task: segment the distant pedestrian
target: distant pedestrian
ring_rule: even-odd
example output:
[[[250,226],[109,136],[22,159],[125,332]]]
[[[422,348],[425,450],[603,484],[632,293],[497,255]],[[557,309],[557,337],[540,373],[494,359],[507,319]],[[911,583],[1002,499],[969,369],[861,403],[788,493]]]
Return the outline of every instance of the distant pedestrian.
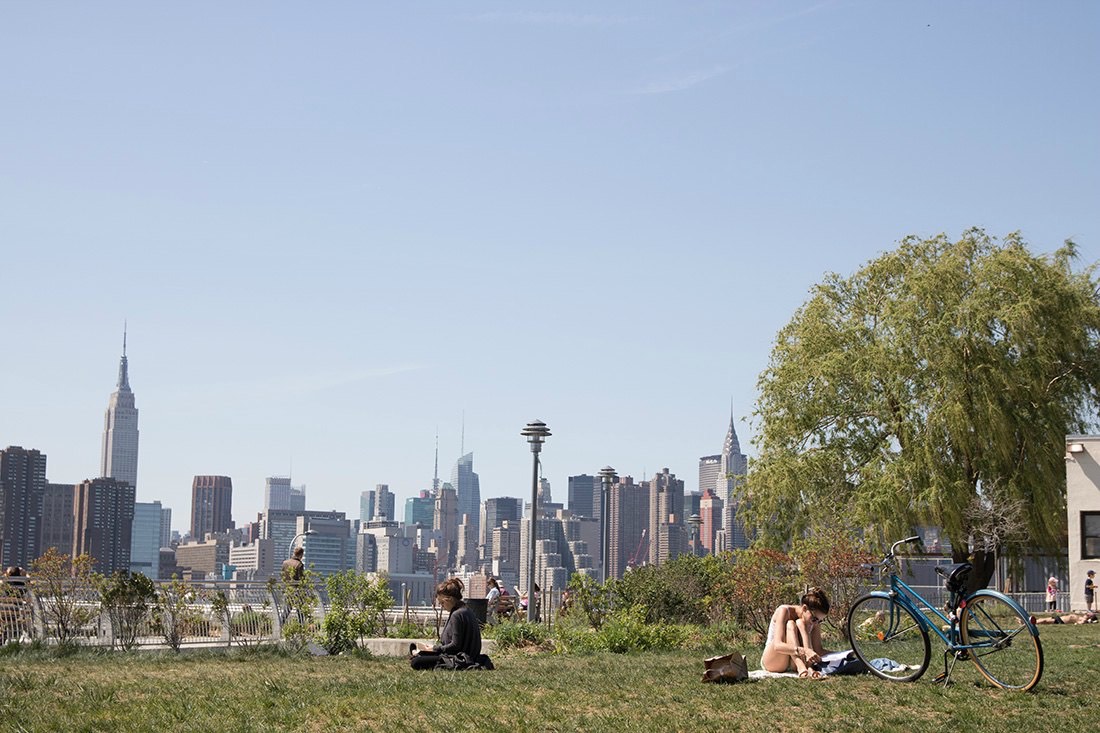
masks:
[[[303,579],[305,570],[303,559],[304,553],[304,547],[296,547],[291,558],[284,561],[281,566],[281,577],[284,583],[284,605],[281,617],[281,623],[285,623],[289,616],[295,603],[290,602],[292,597],[296,597],[299,592],[298,587]],[[300,624],[304,624],[304,615],[299,607],[298,614],[298,620]]]
[[[282,563],[281,570],[282,579],[289,582],[302,580],[304,573],[304,565],[303,561],[304,551],[304,547],[297,547],[294,551],[293,556]]]
[[[486,596],[487,616],[487,620],[489,624],[495,624],[497,620],[496,615],[500,600],[501,592],[496,578],[490,577],[487,582],[488,591]]]
[[[1087,611],[1091,612],[1094,610],[1095,590],[1095,583],[1094,579],[1095,575],[1095,571],[1091,569],[1087,571],[1084,591],[1086,607]]]
[[[1056,610],[1057,597],[1059,582],[1055,576],[1050,576],[1047,581],[1046,594],[1047,611],[1052,611]]]

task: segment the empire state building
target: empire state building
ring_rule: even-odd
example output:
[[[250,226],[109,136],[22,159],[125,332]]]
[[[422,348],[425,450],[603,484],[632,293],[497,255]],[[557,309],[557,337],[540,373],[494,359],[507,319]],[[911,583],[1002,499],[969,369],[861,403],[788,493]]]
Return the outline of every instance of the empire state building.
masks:
[[[136,488],[139,431],[138,430],[138,411],[135,406],[135,399],[128,380],[128,366],[126,352],[126,335],[124,330],[123,348],[120,362],[117,389],[111,396],[105,415],[105,427],[103,437],[101,460],[101,476],[123,481]]]

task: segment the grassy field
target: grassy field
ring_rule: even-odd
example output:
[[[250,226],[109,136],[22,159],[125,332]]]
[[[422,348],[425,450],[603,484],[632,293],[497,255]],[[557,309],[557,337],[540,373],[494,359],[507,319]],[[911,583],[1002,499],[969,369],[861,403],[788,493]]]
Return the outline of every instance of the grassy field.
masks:
[[[887,683],[867,676],[812,681],[771,679],[728,685],[701,685],[702,655],[684,652],[634,655],[563,656],[517,652],[498,655],[496,672],[412,672],[401,659],[348,656],[312,658],[271,652],[111,653],[83,652],[60,658],[39,652],[0,656],[0,731],[226,731],[477,730],[600,731],[679,730],[710,731],[897,730],[1082,731],[1099,729],[1100,625],[1042,627],[1046,665],[1042,681],[1033,693],[1006,693],[990,687],[968,662],[956,665],[955,683],[946,689],[931,682],[939,652],[935,648],[931,672],[914,684]],[[744,650],[755,668],[760,650]]]

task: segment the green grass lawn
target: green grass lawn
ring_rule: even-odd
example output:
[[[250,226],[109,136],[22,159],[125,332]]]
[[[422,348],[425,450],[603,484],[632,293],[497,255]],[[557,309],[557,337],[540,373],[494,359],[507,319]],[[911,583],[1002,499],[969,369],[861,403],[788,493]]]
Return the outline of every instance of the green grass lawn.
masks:
[[[930,682],[940,663],[935,648],[931,671],[916,683],[892,684],[867,676],[814,681],[771,679],[728,685],[700,684],[702,654],[682,652],[634,655],[563,656],[517,652],[498,655],[496,672],[412,672],[401,659],[348,656],[320,658],[263,653],[80,653],[60,658],[37,652],[0,656],[0,731],[190,731],[505,730],[708,731],[897,730],[1078,731],[1100,730],[1100,625],[1042,627],[1046,663],[1042,681],[1033,693],[1006,693],[989,686],[969,662],[956,664],[955,683],[946,689]],[[760,650],[745,650],[755,668]]]

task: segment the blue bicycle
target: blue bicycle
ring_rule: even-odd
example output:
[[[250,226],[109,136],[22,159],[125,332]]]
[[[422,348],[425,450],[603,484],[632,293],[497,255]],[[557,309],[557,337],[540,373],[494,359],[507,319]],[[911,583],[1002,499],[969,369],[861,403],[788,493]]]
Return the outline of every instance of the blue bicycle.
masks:
[[[896,550],[899,546],[920,541],[917,536],[895,542],[879,567],[889,575],[889,590],[872,592],[859,598],[852,606],[847,621],[849,639],[856,654],[872,673],[886,680],[904,682],[917,680],[925,673],[930,661],[930,631],[940,637],[946,646],[944,654],[944,673],[936,679],[947,685],[956,660],[973,661],[982,675],[999,688],[1028,691],[1039,682],[1043,669],[1043,654],[1038,631],[1022,608],[1015,601],[994,590],[982,589],[966,596],[966,583],[973,566],[966,562],[935,569],[943,577],[951,599],[944,610],[937,609],[897,576]]]

